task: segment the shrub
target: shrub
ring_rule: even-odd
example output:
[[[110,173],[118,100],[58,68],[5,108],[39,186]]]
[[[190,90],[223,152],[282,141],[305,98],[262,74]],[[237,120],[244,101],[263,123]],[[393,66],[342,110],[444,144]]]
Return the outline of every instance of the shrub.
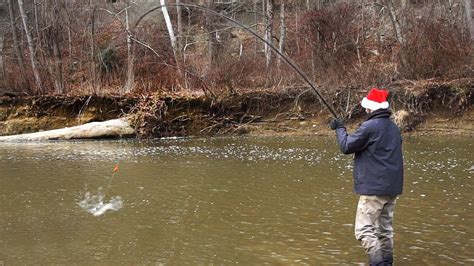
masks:
[[[406,40],[406,46],[401,52],[406,64],[402,70],[405,77],[409,79],[424,79],[436,77],[453,78],[465,77],[473,74],[469,67],[472,63],[472,55],[471,42],[468,32],[461,23],[449,22],[445,17],[432,12],[428,12],[423,15],[413,16],[407,17]]]

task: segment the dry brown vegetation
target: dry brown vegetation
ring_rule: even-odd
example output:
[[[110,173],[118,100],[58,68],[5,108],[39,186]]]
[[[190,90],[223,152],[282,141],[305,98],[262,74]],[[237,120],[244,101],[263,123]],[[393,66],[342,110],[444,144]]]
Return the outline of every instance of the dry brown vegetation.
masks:
[[[397,37],[384,1],[320,1],[312,6],[305,6],[306,1],[294,1],[286,4],[284,53],[294,60],[315,83],[329,91],[342,87],[366,88],[373,85],[387,86],[397,80],[421,80],[435,78],[444,80],[473,77],[472,41],[463,11],[463,1],[451,1],[453,5],[441,4],[436,1],[405,7],[394,1],[402,35]],[[11,0],[15,25],[9,25],[5,11],[2,32],[4,46],[2,55],[3,69],[3,92],[24,94],[53,93],[80,94],[119,94],[127,79],[127,39],[124,10],[129,5],[131,23],[152,6],[142,6],[132,1],[111,1],[97,3],[79,0],[70,2],[40,0],[26,4],[29,26],[34,36],[39,71],[45,90],[36,88],[25,42],[16,2]],[[291,68],[277,63],[275,54],[270,65],[265,68],[265,56],[262,43],[256,42],[250,34],[222,20],[197,10],[185,9],[180,15],[184,25],[177,29],[177,7],[169,7],[179,43],[179,52],[175,59],[168,34],[159,10],[147,16],[133,32],[134,86],[130,92],[135,93],[173,92],[186,94],[203,92],[210,97],[217,97],[223,93],[234,93],[240,90],[255,90],[270,88],[283,91],[289,87],[305,86]],[[262,35],[266,21],[261,11],[263,1],[243,1],[232,7],[216,3],[209,6],[227,16],[246,18],[249,26],[257,25],[257,32]],[[273,44],[278,47],[280,35],[279,1],[272,1],[274,11]],[[12,26],[16,27],[21,55],[15,54],[14,49]],[[255,21],[248,22],[249,18],[257,6]],[[59,81],[64,89],[59,92],[54,83]],[[59,46],[59,55],[53,52],[54,45]],[[19,64],[18,56],[23,58],[23,65]],[[8,7],[6,2],[3,6],[4,12]]]
[[[45,0],[25,1],[27,23],[35,51],[34,58],[42,85],[34,78],[29,45],[21,22],[18,1],[10,0],[0,5],[0,34],[2,38],[0,95],[128,95],[140,99],[132,110],[144,135],[153,135],[157,128],[145,126],[153,121],[162,121],[168,107],[161,97],[177,95],[186,97],[205,96],[213,109],[226,98],[246,93],[265,100],[264,93],[279,94],[293,101],[296,109],[302,96],[313,97],[309,88],[290,66],[280,62],[274,51],[269,55],[263,44],[248,32],[208,12],[186,7],[169,6],[168,10],[176,39],[176,48],[172,44],[173,36],[164,22],[162,10],[158,9],[143,17],[146,12],[157,5],[136,1],[61,1]],[[394,97],[393,101],[405,101],[407,112],[424,115],[430,108],[423,106],[442,97],[450,97],[449,104],[456,110],[465,110],[472,102],[472,90],[474,81],[472,24],[466,15],[467,1],[400,1],[396,0],[360,1],[291,1],[258,0],[221,3],[223,1],[180,1],[186,4],[203,4],[208,8],[240,21],[264,37],[266,28],[272,27],[272,36],[267,40],[298,65],[342,116],[350,118],[363,112],[357,104],[362,94],[372,86],[388,87],[394,92],[403,87],[405,97]],[[245,112],[247,118],[253,116]]]

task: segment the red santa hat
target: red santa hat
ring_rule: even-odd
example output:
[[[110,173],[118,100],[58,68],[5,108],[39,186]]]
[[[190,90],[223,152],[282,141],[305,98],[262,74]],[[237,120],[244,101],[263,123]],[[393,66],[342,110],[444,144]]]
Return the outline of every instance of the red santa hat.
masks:
[[[385,109],[389,108],[389,104],[387,101],[387,97],[389,93],[388,91],[379,89],[377,88],[372,88],[368,94],[366,98],[365,96],[361,102],[362,107],[372,110]]]

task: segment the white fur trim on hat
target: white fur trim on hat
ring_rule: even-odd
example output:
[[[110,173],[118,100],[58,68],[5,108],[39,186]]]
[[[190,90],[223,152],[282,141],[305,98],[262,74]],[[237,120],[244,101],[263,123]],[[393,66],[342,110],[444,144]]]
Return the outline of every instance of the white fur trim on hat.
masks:
[[[362,107],[369,109],[374,111],[380,109],[385,109],[389,108],[389,103],[386,101],[381,103],[367,99],[365,96],[361,102]]]

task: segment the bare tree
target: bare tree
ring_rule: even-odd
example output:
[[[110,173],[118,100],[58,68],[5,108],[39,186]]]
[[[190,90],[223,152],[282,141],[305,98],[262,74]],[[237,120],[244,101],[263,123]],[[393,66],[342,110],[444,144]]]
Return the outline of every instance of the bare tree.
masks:
[[[22,72],[24,69],[24,64],[23,55],[21,51],[20,45],[18,40],[18,36],[15,24],[15,17],[14,13],[12,0],[8,0],[9,13],[10,19],[10,23],[12,34],[14,53],[15,51],[16,59]]]
[[[265,8],[266,13],[265,20],[265,32],[264,37],[267,42],[271,44],[272,44],[272,36],[274,20],[274,0],[265,0],[266,3]],[[266,59],[266,65],[267,69],[270,66],[271,62],[271,48],[266,43],[264,47]]]
[[[388,10],[393,26],[395,33],[396,38],[400,45],[403,47],[405,46],[405,41],[401,27],[401,24],[396,12],[393,0],[384,0],[386,6]]]
[[[93,5],[93,0],[89,0],[89,8],[91,13],[90,18],[90,47],[91,69],[91,85],[92,89],[91,93],[95,93],[96,91],[97,75],[97,71],[95,61],[96,54],[95,53],[95,18],[96,8],[94,4]]]
[[[129,10],[130,6],[130,2],[128,1],[127,1],[127,5],[125,9],[125,23],[127,38],[126,37],[127,47],[127,80],[123,88],[123,93],[127,93],[129,92],[133,89],[134,85],[134,60],[133,45],[131,37],[130,26]]]
[[[182,76],[180,61],[179,56],[179,52],[176,38],[168,11],[165,0],[160,0],[161,7],[165,22],[169,36],[171,45],[172,46],[173,54],[175,60],[178,73]]]
[[[258,32],[258,1],[260,0],[254,0],[254,16],[255,32]],[[258,50],[258,46],[259,40],[256,36],[255,38],[254,49],[254,54],[256,55]]]
[[[33,1],[34,11],[34,15],[35,27],[36,37],[38,40],[40,35],[39,32],[39,23],[38,8],[38,4],[37,0],[35,0]],[[46,1],[44,4],[46,5]]]
[[[316,6],[317,10],[320,10],[322,8],[322,4],[324,3],[321,3],[325,0],[317,0]]]
[[[46,48],[47,54],[51,63],[49,67],[51,76],[52,76],[54,88],[56,93],[60,94],[64,93],[63,70],[62,57],[60,45],[60,39],[61,29],[58,22],[60,15],[59,3],[57,1],[49,0],[49,6],[47,11],[48,15],[45,18],[47,25],[45,32],[46,32]],[[36,19],[35,23],[38,23]]]
[[[3,84],[1,84],[5,87],[7,87],[6,81],[6,77],[4,65],[4,53],[3,49],[4,45],[4,35],[1,31],[0,34],[0,79],[3,80]]]
[[[175,59],[176,61],[177,57],[177,44],[176,39],[171,21],[167,8],[165,0],[160,0],[161,8],[164,18],[167,29],[169,35],[172,48]]]
[[[409,6],[409,2],[411,1],[407,0],[401,0],[401,7],[404,9],[408,7]]]
[[[284,49],[284,44],[286,35],[285,18],[285,4],[283,0],[280,6],[280,29],[279,48],[279,52],[282,53],[283,53]],[[277,64],[279,68],[281,64],[281,59],[279,56],[278,58]]]
[[[71,20],[71,16],[69,12],[69,8],[68,3],[69,1],[66,0],[64,9],[65,9],[67,17],[67,29],[68,43],[68,47],[69,65],[71,69],[72,64],[73,64],[72,60],[73,52],[72,45],[72,37]]]
[[[206,14],[206,28],[208,32],[208,68],[212,67],[214,63],[215,54],[214,50],[215,40],[215,34],[213,31],[213,20],[214,22],[212,15],[208,14]],[[212,9],[214,6],[214,0],[206,0],[206,4],[207,8]]]
[[[27,40],[28,45],[29,53],[32,69],[34,75],[36,86],[36,91],[40,93],[44,93],[41,79],[37,65],[35,57],[35,49],[32,37],[28,27],[27,18],[26,14],[24,9],[23,0],[18,0],[19,11],[20,13],[23,24],[23,26]]]
[[[469,29],[471,39],[474,39],[474,26],[472,18],[472,4],[471,0],[464,0],[464,4],[466,21],[467,25]]]
[[[429,45],[408,46],[409,42],[418,41],[410,37],[427,36],[422,27],[416,28],[414,23],[430,15],[442,29],[461,29],[452,34],[465,34],[467,27],[459,28],[460,23],[466,23],[474,39],[474,26],[472,22],[472,3],[468,0],[365,0],[359,1],[325,0],[286,1],[280,0],[247,0],[243,1],[201,0],[196,1],[180,0],[141,1],[131,0],[108,0],[104,1],[86,0],[0,0],[5,14],[0,17],[7,30],[0,33],[0,82],[0,86],[5,79],[1,68],[8,74],[17,71],[30,78],[25,79],[33,90],[43,94],[50,83],[56,93],[64,93],[65,88],[92,88],[88,93],[98,93],[102,82],[108,86],[120,84],[116,89],[121,93],[131,92],[139,84],[179,83],[185,87],[188,81],[199,86],[212,86],[222,82],[218,75],[226,75],[225,80],[242,80],[241,84],[253,84],[249,78],[248,83],[242,79],[248,76],[260,83],[275,64],[281,74],[287,71],[268,45],[239,30],[227,30],[233,27],[217,15],[210,13],[201,13],[191,8],[171,7],[172,3],[196,3],[244,21],[263,36],[266,41],[278,48],[280,52],[290,52],[308,72],[312,72],[315,79],[327,74],[327,85],[334,81],[342,71],[331,69],[337,59],[347,72],[358,71],[358,75],[367,79],[379,80],[378,71],[364,76],[365,67],[353,68],[356,54],[360,66],[372,56],[377,56],[377,64],[386,60],[393,64],[395,70],[388,69],[386,76],[408,77],[408,70],[414,73],[410,78],[420,78],[431,74],[416,74],[432,71],[427,60],[427,66],[408,68],[417,62],[414,53],[428,58],[422,49],[429,49]],[[163,44],[163,37],[167,40],[170,54],[172,49],[177,70],[163,71],[160,77],[152,74],[169,65],[169,60],[158,62],[150,56],[150,51],[162,58],[153,48]],[[246,67],[233,66],[235,55],[241,56],[248,49],[252,55],[264,54]],[[169,5],[156,10],[141,27],[135,27],[135,13],[145,13],[158,3]],[[334,34],[357,24],[358,34],[343,40]],[[446,45],[466,47],[454,35]],[[200,71],[208,71],[210,83],[203,84]],[[394,40],[402,49],[389,50],[392,44],[383,40]],[[354,18],[336,17],[359,11]],[[163,15],[163,24],[150,23]],[[266,68],[258,68],[259,60],[265,60]],[[312,29],[306,27],[313,18],[316,26]],[[144,39],[139,41],[135,35],[135,28]],[[224,71],[218,67],[231,65],[230,71]],[[102,16],[106,5],[111,16]],[[390,50],[394,56],[378,56]],[[123,64],[124,71],[120,77],[118,68]],[[377,35],[380,39],[378,47],[369,44],[375,44]],[[167,31],[163,33],[157,28],[165,26]],[[397,64],[406,66],[397,72]],[[255,14],[243,14],[251,9]],[[8,86],[15,86],[16,82],[9,82]],[[431,8],[432,13],[422,14]],[[327,21],[333,25],[326,26]],[[294,50],[288,48],[290,43]]]
[[[183,48],[183,31],[182,12],[182,8],[180,5],[181,1],[180,0],[176,0],[176,4],[177,4],[176,8],[177,14],[177,47],[180,53],[182,53],[181,52]]]

